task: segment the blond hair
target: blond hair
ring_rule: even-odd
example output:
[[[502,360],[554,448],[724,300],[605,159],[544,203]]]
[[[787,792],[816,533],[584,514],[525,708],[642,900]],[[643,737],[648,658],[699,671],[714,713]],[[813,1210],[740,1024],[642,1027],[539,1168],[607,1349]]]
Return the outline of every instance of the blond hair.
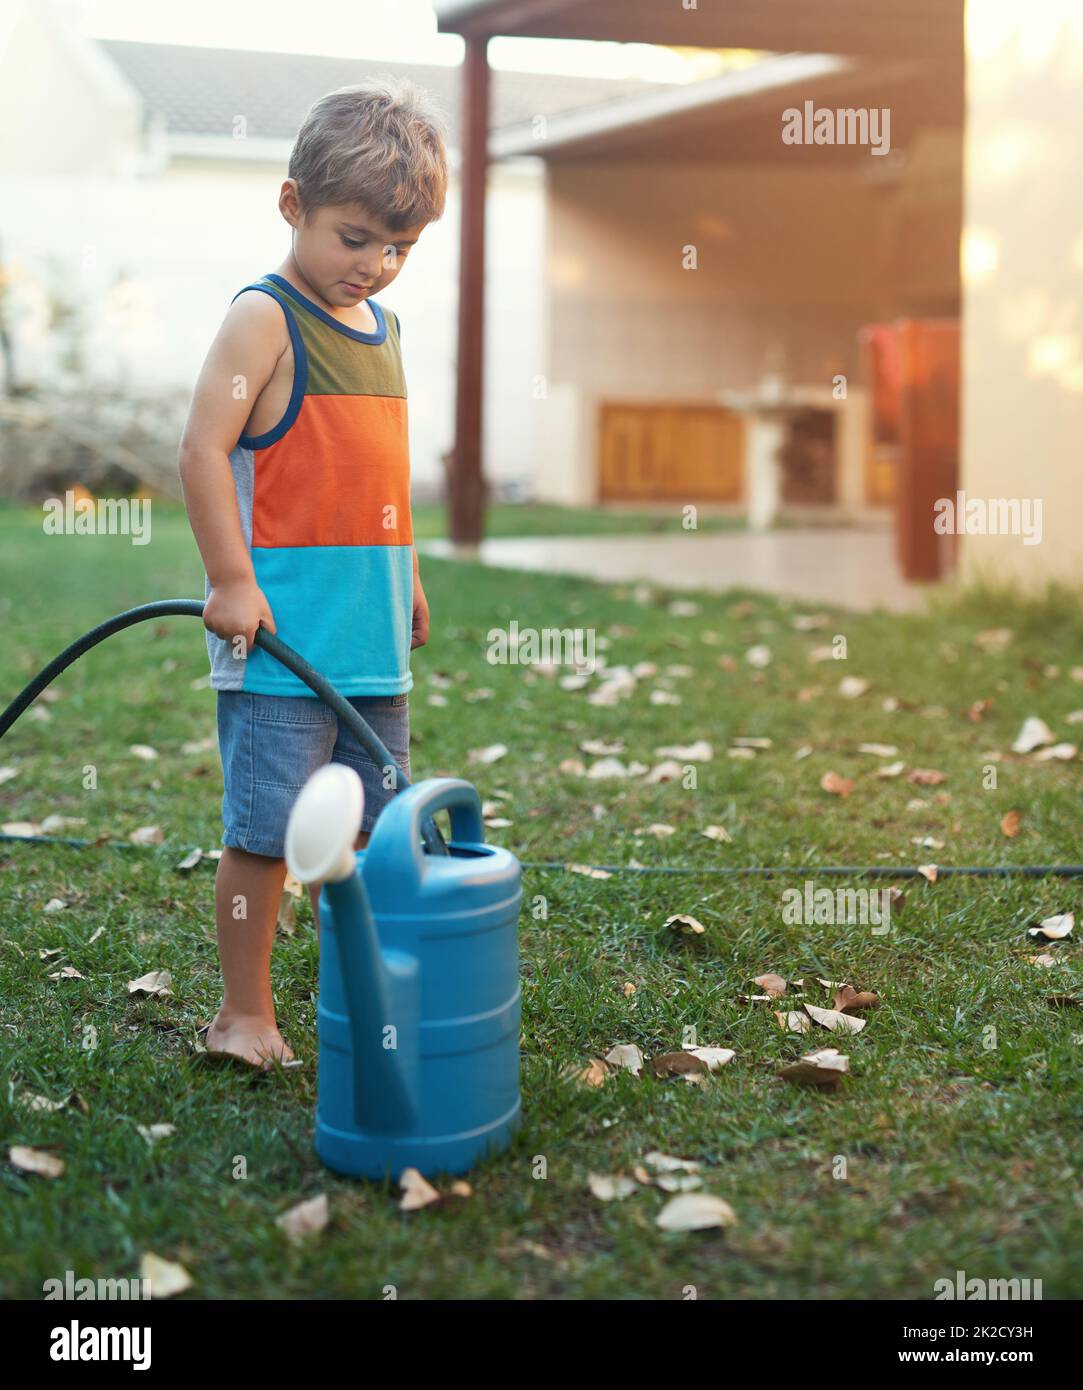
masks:
[[[290,154],[288,176],[296,180],[306,220],[317,207],[360,202],[395,233],[418,223],[435,221],[443,215],[448,181],[445,120],[421,89],[408,80],[390,76],[374,78],[332,91],[316,101],[305,116]]]

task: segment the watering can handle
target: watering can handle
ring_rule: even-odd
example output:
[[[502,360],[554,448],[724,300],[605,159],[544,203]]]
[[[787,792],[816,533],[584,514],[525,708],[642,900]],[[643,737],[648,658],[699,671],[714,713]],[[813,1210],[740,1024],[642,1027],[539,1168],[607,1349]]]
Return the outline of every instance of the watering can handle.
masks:
[[[422,822],[431,818],[441,809],[449,810],[452,839],[459,842],[484,843],[484,829],[480,796],[475,787],[464,779],[442,778],[430,780],[409,803],[410,819],[409,827],[411,844],[420,870],[424,867],[421,853],[418,847]]]
[[[378,884],[420,883],[426,873],[426,856],[420,844],[422,824],[430,822],[438,810],[447,809],[450,815],[452,840],[459,843],[484,844],[484,829],[480,797],[475,787],[462,778],[435,778],[411,785],[385,805],[373,829],[365,854],[370,891],[379,892]]]

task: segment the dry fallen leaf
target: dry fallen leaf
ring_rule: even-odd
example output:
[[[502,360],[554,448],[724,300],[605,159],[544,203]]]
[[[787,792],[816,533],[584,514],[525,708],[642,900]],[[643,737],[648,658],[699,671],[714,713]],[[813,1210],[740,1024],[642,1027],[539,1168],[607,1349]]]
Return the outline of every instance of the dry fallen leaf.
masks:
[[[601,1201],[621,1200],[639,1189],[634,1179],[621,1175],[613,1176],[590,1173],[588,1177],[588,1183],[591,1193]]]
[[[1049,917],[1041,921],[1037,927],[1029,929],[1028,934],[1032,937],[1042,937],[1048,940],[1058,940],[1066,938],[1072,932],[1074,925],[1074,913],[1069,912]]]
[[[494,762],[505,756],[508,750],[506,745],[500,743],[473,750],[468,753],[468,761],[472,763],[489,764]]]
[[[1008,810],[1001,820],[1000,825],[1001,832],[1005,837],[1013,838],[1018,835],[1021,823],[1022,813],[1018,810]]]
[[[938,874],[938,866],[934,864],[918,865],[918,872],[931,883],[936,883]]]
[[[295,932],[295,914],[294,897],[292,893],[285,889],[281,891],[275,928],[287,936],[292,936]]]
[[[946,780],[946,774],[935,769],[915,768],[907,775],[907,781],[918,785],[931,786],[940,784]]]
[[[720,842],[730,842],[731,838],[724,826],[718,825],[708,825],[699,833],[705,837]]]
[[[830,770],[824,774],[820,782],[821,788],[831,794],[846,798],[854,789],[855,783],[850,779],[842,776]]]
[[[1059,761],[1071,761],[1076,758],[1078,751],[1078,746],[1070,743],[1059,743],[1041,749],[1034,754],[1034,762],[1042,762],[1054,760]]]
[[[857,992],[849,983],[841,986],[836,992],[833,1004],[833,1010],[840,1012],[850,1012],[875,1007],[879,1002],[879,995],[868,991]]]
[[[690,745],[671,745],[656,747],[654,751],[655,755],[661,758],[673,758],[686,762],[709,761],[713,759],[713,746],[708,741],[701,739]]]
[[[313,1234],[320,1232],[327,1226],[329,1218],[329,1206],[326,1194],[321,1194],[313,1198],[300,1202],[274,1219],[275,1223],[293,1242],[298,1243]]]
[[[698,920],[687,914],[678,913],[667,918],[663,924],[664,927],[669,927],[678,932],[691,935],[703,934],[706,929]]]
[[[141,846],[149,846],[164,843],[164,834],[160,826],[142,826],[131,832],[128,837],[132,843]]]
[[[733,1225],[737,1218],[731,1206],[723,1199],[704,1193],[685,1193],[671,1199],[663,1208],[656,1219],[656,1223],[661,1229],[669,1231],[689,1231],[716,1227],[725,1228]]]
[[[404,1194],[398,1208],[404,1211],[417,1210],[440,1200],[440,1194],[420,1173],[416,1168],[408,1167],[399,1175],[398,1183]]]
[[[129,994],[143,993],[149,997],[163,997],[171,992],[171,973],[167,970],[149,972],[143,976],[128,983],[128,990]]]
[[[164,1260],[152,1252],[146,1252],[142,1257],[140,1263],[140,1277],[149,1282],[152,1298],[164,1298],[173,1296],[186,1290],[192,1285],[192,1279],[188,1272],[181,1264]]]
[[[65,1162],[55,1155],[27,1146],[14,1146],[9,1148],[8,1159],[11,1164],[21,1171],[52,1179],[60,1177],[65,1171]]]
[[[588,1085],[596,1087],[601,1086],[609,1074],[609,1068],[606,1062],[597,1058],[592,1058],[586,1067],[574,1071],[574,1078]]]
[[[578,873],[592,878],[601,879],[606,879],[612,876],[611,872],[602,869],[587,865],[574,863],[568,863],[564,866],[567,870]]]
[[[832,1048],[826,1048],[804,1055],[796,1062],[788,1065],[780,1070],[779,1076],[787,1080],[824,1087],[835,1087],[839,1085],[844,1074],[848,1072],[848,1057]]]
[[[1012,751],[1018,753],[1028,753],[1044,745],[1053,744],[1055,740],[1053,735],[1047,724],[1041,719],[1035,716],[1029,716],[1025,720],[1020,732],[1012,746]]]
[[[594,762],[586,772],[586,776],[592,780],[600,780],[616,778],[627,778],[630,774],[630,768],[619,759],[615,757],[607,757]]]
[[[623,751],[625,746],[624,741],[619,739],[610,743],[603,739],[588,739],[579,743],[579,750],[594,756],[606,756],[619,754]]]
[[[862,1019],[834,1010],[821,1009],[807,1003],[802,1006],[813,1021],[830,1030],[842,1033],[858,1033],[866,1026],[866,1020]]]
[[[703,1059],[694,1055],[689,1051],[675,1051],[662,1054],[652,1058],[648,1066],[652,1075],[659,1078],[701,1075],[708,1073],[710,1069],[707,1062]]]
[[[702,1186],[703,1178],[699,1175],[687,1173],[683,1174],[672,1173],[668,1174],[661,1174],[653,1178],[653,1185],[666,1192],[687,1192],[696,1190]]]
[[[664,1154],[658,1151],[652,1151],[643,1156],[643,1163],[661,1172],[678,1172],[695,1173],[699,1172],[701,1166],[698,1162],[684,1159]]]
[[[689,1054],[701,1060],[706,1064],[709,1071],[714,1071],[729,1063],[736,1054],[734,1049],[706,1046],[692,1046],[686,1049]]]
[[[614,1046],[606,1056],[605,1061],[617,1069],[627,1069],[637,1076],[641,1074],[644,1059],[641,1050],[635,1044],[622,1044]]]
[[[152,1145],[162,1139],[170,1137],[176,1132],[175,1126],[167,1123],[161,1123],[148,1126],[137,1126],[138,1131],[148,1144]]]
[[[753,982],[765,991],[769,998],[777,998],[783,996],[786,991],[786,980],[778,974],[772,973],[767,973],[753,978]]]
[[[668,837],[676,832],[676,827],[663,823],[652,823],[646,827],[643,831],[637,831],[636,834],[649,834],[659,839]]]
[[[784,1030],[797,1033],[805,1033],[811,1030],[811,1019],[803,1012],[798,1010],[782,1012],[776,1011],[774,1016]]]
[[[20,1098],[21,1102],[33,1111],[43,1111],[49,1113],[64,1109],[70,1102],[72,1096],[60,1101],[54,1101],[44,1096],[31,1093],[23,1093]]]

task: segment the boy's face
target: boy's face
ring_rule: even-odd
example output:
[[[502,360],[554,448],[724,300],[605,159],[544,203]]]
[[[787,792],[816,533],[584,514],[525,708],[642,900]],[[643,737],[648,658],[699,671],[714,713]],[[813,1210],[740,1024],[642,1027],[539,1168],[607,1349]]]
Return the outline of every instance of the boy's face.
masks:
[[[288,199],[283,189],[282,212],[295,230],[293,250],[294,257],[307,282],[331,305],[355,305],[388,286],[400,274],[410,249],[427,224],[422,222],[399,232],[393,232],[361,203],[319,207],[305,220],[294,189],[292,197]]]

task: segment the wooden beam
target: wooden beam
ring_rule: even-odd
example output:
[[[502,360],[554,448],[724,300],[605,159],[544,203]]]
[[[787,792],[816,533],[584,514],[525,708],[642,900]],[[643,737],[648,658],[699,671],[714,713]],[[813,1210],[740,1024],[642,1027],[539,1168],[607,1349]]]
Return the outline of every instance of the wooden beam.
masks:
[[[461,213],[455,439],[448,470],[449,530],[453,543],[472,545],[479,543],[483,530],[484,494],[481,447],[483,387],[483,357],[486,184],[488,148],[490,71],[487,58],[488,36],[471,35],[464,38],[465,54],[462,75],[462,153],[460,183]]]
[[[474,35],[487,37],[501,33],[514,34],[522,28],[538,22],[553,23],[560,11],[565,11],[577,4],[581,4],[583,0],[508,0],[499,7],[499,29],[494,29],[491,11],[483,9],[475,15],[466,14],[456,28],[464,37]],[[438,31],[445,28],[438,18]]]
[[[496,0],[492,3],[438,17],[440,32],[570,38],[692,46],[765,49],[769,51],[922,56],[962,42],[963,0],[703,0],[693,9],[656,0]]]

